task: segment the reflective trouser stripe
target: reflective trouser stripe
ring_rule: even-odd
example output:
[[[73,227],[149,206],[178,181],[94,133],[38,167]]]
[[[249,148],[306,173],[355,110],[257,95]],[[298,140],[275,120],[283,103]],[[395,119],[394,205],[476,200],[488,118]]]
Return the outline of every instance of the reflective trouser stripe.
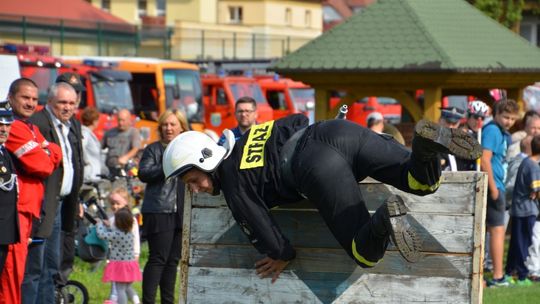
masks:
[[[353,255],[357,261],[369,267],[371,267],[375,266],[378,262],[371,262],[367,260],[357,252],[356,248],[356,244],[354,238],[352,241],[352,251]]]
[[[426,191],[434,192],[435,191],[439,188],[440,184],[440,178],[434,185],[430,185],[424,184],[415,179],[409,171],[408,176],[408,184],[409,188],[413,190]]]

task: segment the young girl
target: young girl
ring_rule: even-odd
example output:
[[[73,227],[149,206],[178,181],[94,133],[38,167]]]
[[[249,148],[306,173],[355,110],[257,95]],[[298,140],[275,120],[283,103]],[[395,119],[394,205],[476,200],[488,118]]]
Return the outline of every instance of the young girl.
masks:
[[[131,285],[133,282],[142,280],[142,276],[140,271],[138,262],[135,258],[134,251],[134,237],[132,230],[134,219],[132,214],[128,208],[122,208],[116,211],[112,227],[105,227],[108,223],[100,222],[97,226],[97,233],[100,238],[109,241],[109,262],[105,267],[102,280],[104,282],[112,282],[114,287],[110,300],[115,301],[119,304],[128,304],[128,298],[132,299],[134,303],[139,303],[138,298],[134,292]]]
[[[126,207],[131,209],[130,198],[128,191],[125,187],[119,186],[121,187],[114,187],[109,194],[108,199],[113,216],[108,219],[110,225],[114,226],[114,222],[115,218],[114,213],[115,213],[122,208]],[[138,222],[134,220],[132,231],[134,238],[134,255],[137,262],[139,257],[140,251],[140,240]],[[127,291],[128,293],[128,298],[131,299],[134,304],[140,303],[140,299],[132,287],[129,287]],[[114,281],[111,285],[110,299],[116,301],[117,295]]]

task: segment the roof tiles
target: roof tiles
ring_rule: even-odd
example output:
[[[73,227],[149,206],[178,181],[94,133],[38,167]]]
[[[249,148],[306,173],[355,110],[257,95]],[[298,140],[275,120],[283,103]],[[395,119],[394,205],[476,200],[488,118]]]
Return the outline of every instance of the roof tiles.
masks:
[[[277,62],[274,67],[277,71],[296,70],[312,71],[323,70],[358,71],[381,70],[434,71],[467,71],[506,70],[511,71],[522,70],[535,71],[540,70],[540,51],[518,35],[510,31],[463,0],[379,0],[379,1]]]

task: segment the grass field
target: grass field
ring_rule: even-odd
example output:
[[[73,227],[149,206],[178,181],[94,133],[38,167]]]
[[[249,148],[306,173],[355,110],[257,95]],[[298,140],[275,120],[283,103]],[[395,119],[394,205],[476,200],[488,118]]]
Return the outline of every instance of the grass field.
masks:
[[[540,303],[540,283],[536,283],[531,287],[514,287],[484,288],[484,292],[483,303],[490,304],[533,304]],[[77,258],[74,271],[70,278],[82,282],[88,289],[91,297],[90,304],[101,303],[108,297],[110,289],[110,285],[106,283],[102,283],[101,279],[103,268],[103,264],[94,269],[90,264],[83,262]],[[142,269],[147,259],[148,249],[145,242],[141,247],[141,253],[140,264]],[[141,287],[141,283],[139,282],[134,284],[135,289],[141,298],[142,296]],[[155,303],[160,303],[158,299]],[[176,296],[179,293],[175,291]]]
[[[76,280],[84,284],[88,290],[90,295],[90,304],[97,304],[101,303],[108,298],[110,290],[110,284],[101,282],[103,270],[105,264],[104,262],[97,265],[97,267],[88,263],[84,262],[78,258],[76,258],[73,272],[70,277],[71,280]],[[141,244],[141,254],[139,263],[141,267],[141,272],[147,260],[148,256],[148,248],[146,243]],[[134,288],[141,299],[142,299],[141,281],[133,284]],[[158,296],[155,303],[160,303],[159,292],[158,290]],[[177,296],[177,291],[174,292]],[[178,287],[178,280],[177,285]]]

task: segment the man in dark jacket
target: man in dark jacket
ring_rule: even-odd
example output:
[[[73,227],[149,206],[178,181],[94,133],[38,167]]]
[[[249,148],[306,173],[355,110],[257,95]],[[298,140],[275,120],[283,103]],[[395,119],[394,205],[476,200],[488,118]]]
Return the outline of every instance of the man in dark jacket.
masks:
[[[20,238],[17,207],[17,179],[14,164],[8,151],[5,149],[4,144],[8,137],[11,125],[14,121],[13,117],[13,113],[7,101],[1,101],[0,104],[0,215],[1,213],[0,222],[1,231],[0,234],[0,275],[3,271],[4,265],[7,256],[9,244],[13,244],[18,242]]]
[[[272,277],[273,283],[296,254],[294,249],[274,221],[269,210],[275,206],[299,201],[303,198],[309,199],[318,209],[335,238],[354,261],[362,267],[374,267],[385,254],[390,237],[403,257],[410,262],[416,262],[420,257],[421,240],[406,219],[407,208],[400,196],[391,196],[371,217],[366,207],[358,182],[369,176],[404,191],[419,195],[431,194],[438,189],[441,170],[439,153],[453,153],[465,158],[478,158],[481,153],[480,145],[471,137],[461,130],[451,130],[427,121],[422,121],[416,125],[412,152],[389,137],[377,134],[357,124],[343,120],[331,120],[319,122],[309,126],[307,118],[301,115],[293,115],[280,120],[267,122],[253,127],[237,142],[230,140],[222,147],[217,145],[200,132],[185,132],[172,141],[165,151],[163,161],[165,177],[179,176],[195,193],[200,191],[215,194],[222,190],[228,205],[235,219],[256,249],[267,257],[256,263],[257,273],[262,277]]]
[[[33,224],[33,242],[30,246],[22,289],[23,303],[35,303],[39,300],[44,303],[54,303],[54,279],[59,272],[62,245],[61,234],[62,230],[69,232],[73,230],[75,216],[78,211],[78,193],[82,183],[83,170],[82,149],[82,139],[80,123],[72,117],[77,106],[77,95],[74,89],[70,84],[61,82],[52,85],[49,90],[48,102],[45,108],[31,117],[30,121],[39,128],[41,132],[48,141],[58,144],[61,148],[63,156],[61,166],[54,171],[52,175],[45,180],[45,197],[41,212],[41,220]]]

